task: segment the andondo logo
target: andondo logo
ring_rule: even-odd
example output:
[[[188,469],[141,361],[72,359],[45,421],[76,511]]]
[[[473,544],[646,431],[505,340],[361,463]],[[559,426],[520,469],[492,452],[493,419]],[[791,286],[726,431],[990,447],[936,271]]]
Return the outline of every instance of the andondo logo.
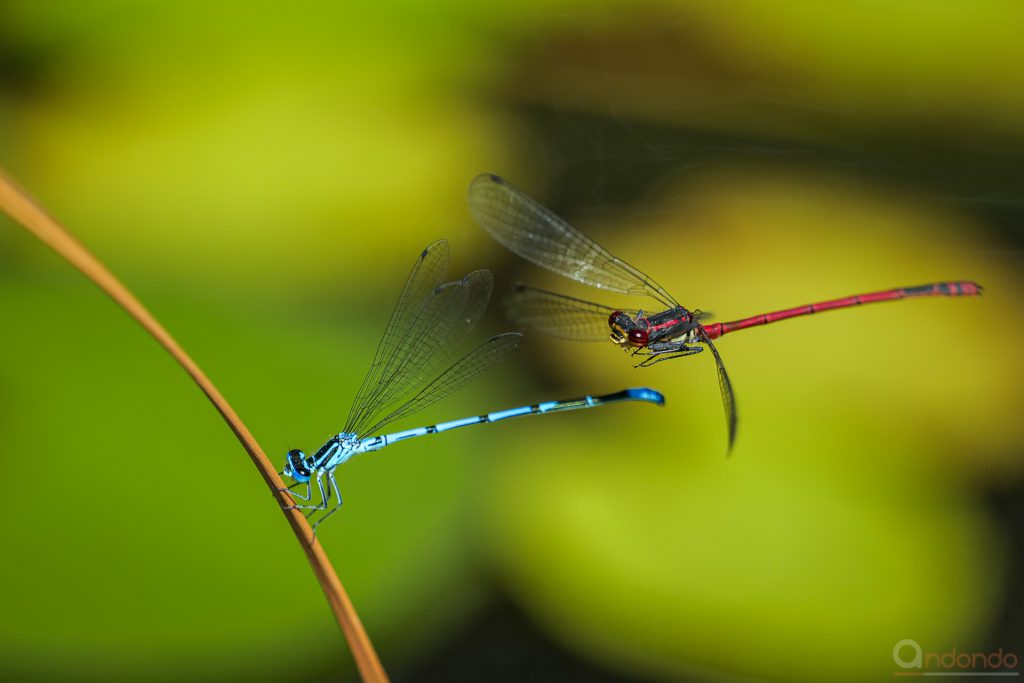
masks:
[[[1018,655],[1012,652],[1004,652],[1002,648],[992,652],[961,652],[955,649],[940,653],[925,651],[919,643],[912,639],[905,639],[897,642],[893,650],[893,659],[902,670],[894,672],[894,676],[954,676],[958,677],[975,676],[1010,677],[1019,675],[1017,668],[1020,661]]]

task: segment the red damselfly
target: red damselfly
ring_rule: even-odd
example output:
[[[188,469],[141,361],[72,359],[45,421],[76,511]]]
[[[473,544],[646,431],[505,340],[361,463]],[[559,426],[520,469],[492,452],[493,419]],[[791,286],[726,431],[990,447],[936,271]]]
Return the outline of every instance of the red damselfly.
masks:
[[[734,392],[720,355],[712,341],[727,333],[823,311],[914,297],[979,295],[983,288],[971,281],[953,281],[891,289],[815,303],[727,322],[705,324],[706,314],[685,308],[649,276],[611,253],[500,177],[484,173],[473,180],[468,191],[469,209],[478,223],[500,243],[523,258],[573,280],[614,293],[645,296],[658,302],[654,312],[620,309],[520,284],[506,304],[512,320],[562,338],[590,341],[610,339],[615,344],[641,359],[637,365],[643,367],[665,360],[687,356],[709,349],[716,363],[728,427],[729,448],[736,435],[737,413]]]

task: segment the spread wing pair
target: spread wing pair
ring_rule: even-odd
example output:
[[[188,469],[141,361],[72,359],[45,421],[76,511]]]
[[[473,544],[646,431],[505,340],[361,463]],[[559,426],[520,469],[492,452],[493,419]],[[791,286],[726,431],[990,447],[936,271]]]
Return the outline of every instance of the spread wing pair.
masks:
[[[493,277],[488,270],[473,271],[458,281],[446,282],[449,256],[448,242],[439,239],[423,251],[409,276],[380,342],[370,368],[352,406],[343,431],[362,437],[376,432],[388,423],[423,409],[453,392],[487,369],[499,362],[519,344],[521,334],[507,333],[490,338],[452,364],[451,357],[474,327],[486,308],[493,286]]]
[[[657,302],[665,309],[679,306],[678,302],[661,286],[637,268],[618,258],[534,200],[496,175],[482,174],[473,180],[468,191],[469,209],[476,221],[501,244],[524,259],[566,277],[599,289],[622,294],[645,296]],[[519,285],[509,302],[509,311],[516,322],[535,327],[552,335],[575,340],[603,340],[609,337],[608,316],[616,309],[552,292]],[[736,434],[737,413],[733,389],[720,355],[709,337],[698,324],[698,341],[710,349],[716,364],[731,446]],[[637,311],[624,311],[635,317]]]

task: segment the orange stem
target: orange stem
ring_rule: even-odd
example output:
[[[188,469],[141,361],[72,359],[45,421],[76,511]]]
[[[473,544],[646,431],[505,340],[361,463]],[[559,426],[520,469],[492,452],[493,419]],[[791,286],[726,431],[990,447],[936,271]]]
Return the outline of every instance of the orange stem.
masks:
[[[182,367],[210,400],[239,440],[282,508],[292,503],[282,491],[285,485],[253,436],[212,382],[169,333],[117,278],[90,252],[76,240],[0,169],[0,209],[76,267],[117,303],[151,335]],[[352,652],[357,667],[364,681],[371,683],[387,682],[388,678],[357,613],[323,549],[305,518],[297,509],[282,510],[302,547]]]

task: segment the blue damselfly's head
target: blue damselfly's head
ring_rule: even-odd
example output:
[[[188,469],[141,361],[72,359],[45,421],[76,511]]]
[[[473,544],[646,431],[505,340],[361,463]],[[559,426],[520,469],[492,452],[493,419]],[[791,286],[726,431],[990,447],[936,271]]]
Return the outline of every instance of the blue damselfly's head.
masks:
[[[309,481],[311,477],[311,471],[312,465],[311,458],[307,458],[301,450],[293,449],[288,451],[284,468],[283,473],[288,476],[301,483],[305,483]]]

